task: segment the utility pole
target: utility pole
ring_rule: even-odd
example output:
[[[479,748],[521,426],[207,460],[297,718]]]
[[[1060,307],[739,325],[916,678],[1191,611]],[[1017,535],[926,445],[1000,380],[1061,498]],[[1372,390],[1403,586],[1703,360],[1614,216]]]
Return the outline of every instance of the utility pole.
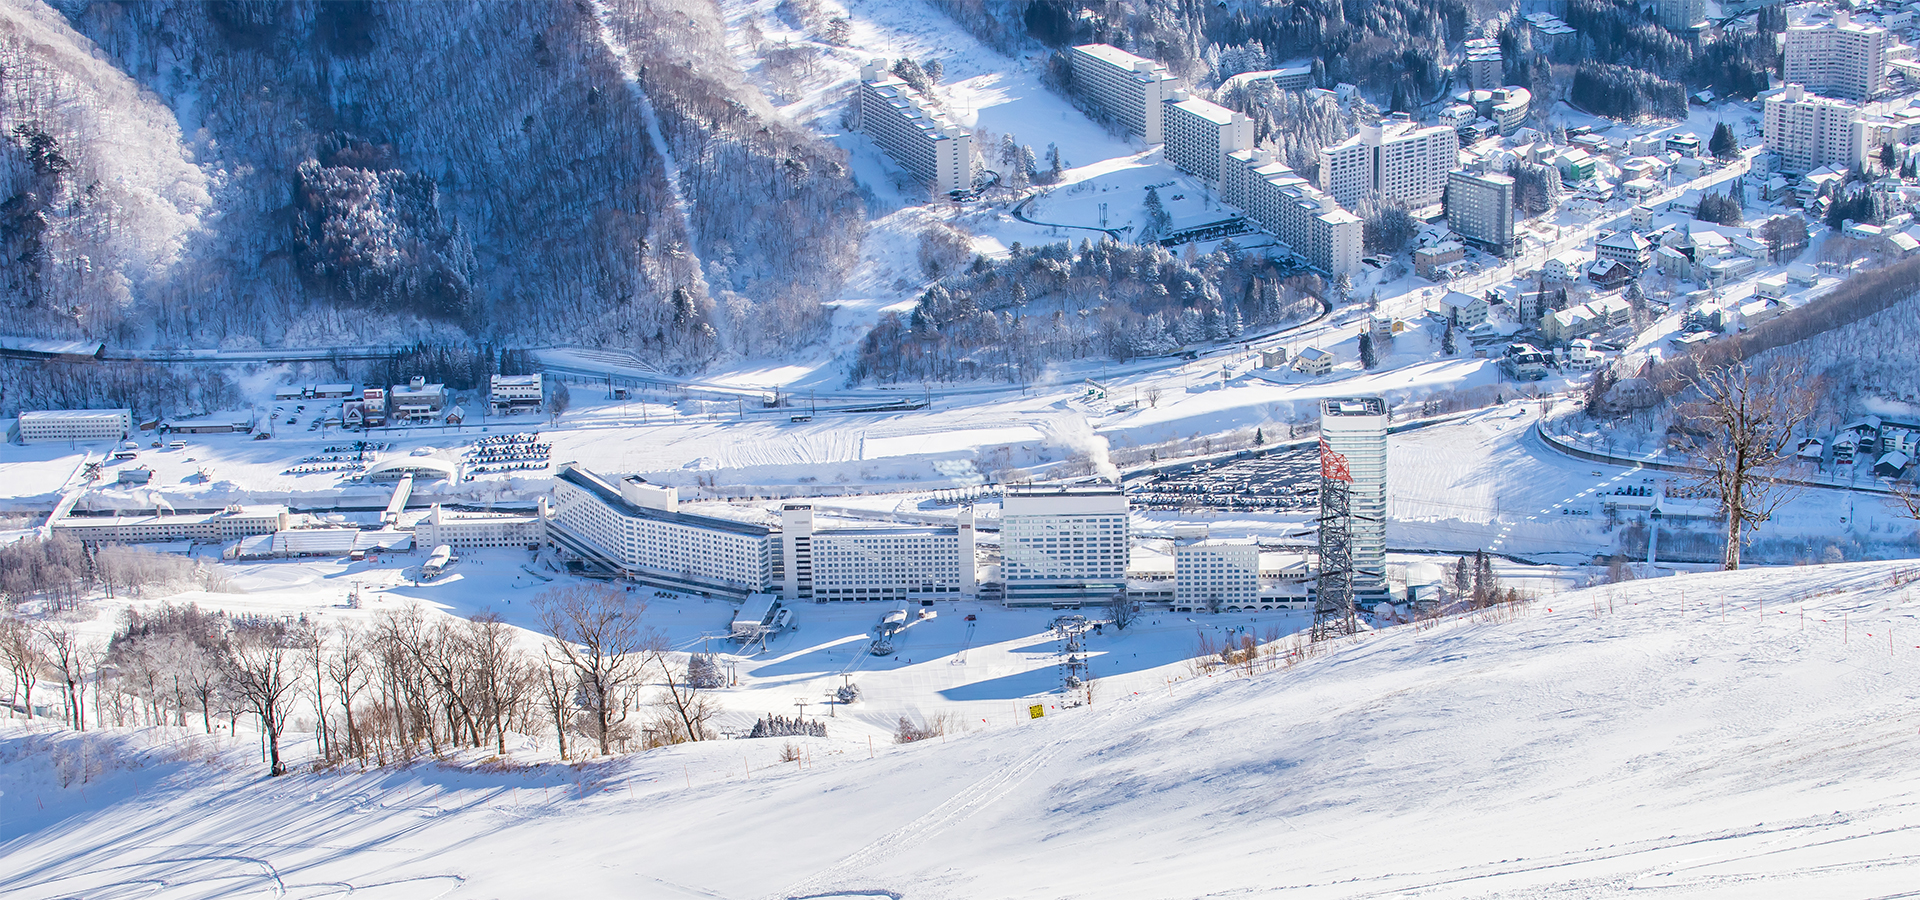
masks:
[[[797,698],[795,704],[799,709],[801,722],[804,722],[804,710],[805,706],[809,705],[810,701],[803,698]]]

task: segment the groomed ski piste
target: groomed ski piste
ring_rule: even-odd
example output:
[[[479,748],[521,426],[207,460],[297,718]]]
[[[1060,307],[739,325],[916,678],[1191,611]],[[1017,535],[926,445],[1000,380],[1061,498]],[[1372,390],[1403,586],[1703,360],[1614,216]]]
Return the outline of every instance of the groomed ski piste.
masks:
[[[1920,779],[1911,764],[1920,745],[1920,610],[1911,561],[1694,574],[1548,593],[1505,609],[1379,630],[1246,672],[1170,662],[1097,687],[1092,705],[958,723],[944,737],[895,746],[871,722],[829,727],[828,738],[705,741],[608,761],[496,764],[475,759],[266,777],[255,748],[165,729],[80,734],[8,723],[0,741],[0,893],[12,898],[385,897],[601,896],[743,898],[1212,897],[1910,897],[1920,865]],[[956,669],[951,650],[894,671]],[[919,697],[934,712],[937,690]]]

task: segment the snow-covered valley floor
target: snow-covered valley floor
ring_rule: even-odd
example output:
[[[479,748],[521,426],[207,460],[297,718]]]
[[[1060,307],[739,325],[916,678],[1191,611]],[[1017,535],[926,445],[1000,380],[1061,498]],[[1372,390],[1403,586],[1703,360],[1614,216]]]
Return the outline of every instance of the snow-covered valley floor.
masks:
[[[781,740],[706,742],[599,763],[496,769],[435,765],[264,778],[245,746],[219,752],[177,735],[0,732],[0,896],[23,898],[630,896],[634,897],[1503,897],[1908,897],[1920,875],[1920,778],[1910,765],[1920,747],[1920,608],[1910,561],[1716,573],[1633,582],[1541,597],[1508,616],[1383,631],[1296,664],[1249,676],[1191,677],[1158,691],[1108,692],[1090,706],[904,746],[839,735],[809,740],[800,762],[778,763]]]

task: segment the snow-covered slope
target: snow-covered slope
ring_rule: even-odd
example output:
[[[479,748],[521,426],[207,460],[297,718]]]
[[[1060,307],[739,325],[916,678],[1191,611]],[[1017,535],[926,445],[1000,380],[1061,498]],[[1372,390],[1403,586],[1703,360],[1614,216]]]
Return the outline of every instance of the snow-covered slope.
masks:
[[[76,739],[61,740],[62,763],[43,739],[11,730],[0,743],[0,784],[8,813],[0,823],[0,893],[15,898],[276,894],[282,896],[988,897],[1517,896],[1891,897],[1911,888],[1920,859],[1920,778],[1911,768],[1920,725],[1915,569],[1858,565],[1702,575],[1631,583],[1545,598],[1507,615],[1389,631],[1269,673],[1184,680],[1163,693],[1100,697],[1094,707],[902,747],[814,739],[799,762],[777,763],[780,741],[714,741],[576,769],[451,770],[435,766],[263,779],[251,768],[209,766],[181,742],[147,752],[136,765],[61,789],[59,776],[85,770]]]

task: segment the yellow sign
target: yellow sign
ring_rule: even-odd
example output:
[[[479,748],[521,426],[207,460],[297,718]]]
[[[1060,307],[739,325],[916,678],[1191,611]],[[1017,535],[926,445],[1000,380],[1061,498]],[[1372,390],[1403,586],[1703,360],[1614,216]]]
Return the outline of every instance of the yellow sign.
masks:
[[[1040,718],[1044,716],[1044,706],[1039,704],[1029,706],[1029,712],[1030,718],[1035,719]]]

